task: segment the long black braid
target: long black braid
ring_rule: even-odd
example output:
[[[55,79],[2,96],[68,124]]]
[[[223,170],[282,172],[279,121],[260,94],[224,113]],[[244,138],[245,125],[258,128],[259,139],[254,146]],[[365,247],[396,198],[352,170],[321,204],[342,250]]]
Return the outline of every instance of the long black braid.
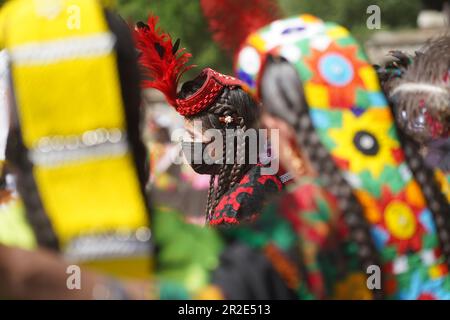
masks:
[[[231,175],[230,188],[234,187],[237,183],[238,184],[247,165],[245,162],[246,154],[247,154],[246,149],[246,145],[245,141],[241,141],[241,143],[237,143],[236,157],[236,161],[232,169]],[[243,118],[239,118],[238,128],[244,132],[248,129],[247,128],[245,122]]]
[[[300,113],[297,121],[294,127],[296,131],[298,141],[301,149],[305,150],[316,172],[320,172],[320,176],[323,182],[328,188],[329,192],[337,198],[338,205],[351,232],[350,238],[358,245],[358,254],[360,259],[362,270],[366,271],[368,266],[373,265],[380,266],[379,256],[373,242],[370,231],[370,227],[365,218],[364,211],[362,207],[354,195],[351,187],[344,178],[338,168],[321,141],[313,126],[308,110],[305,107]],[[383,293],[379,291],[374,291],[374,298],[381,298]]]
[[[324,184],[328,187],[327,190],[336,197],[339,209],[344,215],[344,219],[349,227],[351,240],[358,245],[358,254],[361,268],[365,274],[369,265],[381,266],[381,262],[370,232],[370,227],[365,217],[363,208],[353,193],[351,187],[344,178],[339,169],[322,143],[314,127],[310,116],[300,80],[295,69],[286,60],[269,60],[266,66],[262,80],[262,96],[265,107],[270,113],[282,119],[291,125],[295,130],[299,146],[305,153]],[[380,299],[384,297],[383,289],[372,291],[374,299]],[[272,99],[279,99],[283,98],[284,103],[278,103]]]
[[[216,175],[211,175],[209,185],[209,187],[207,199],[207,204],[205,210],[207,217],[208,221],[209,220],[209,216],[211,208],[212,208],[215,195],[215,187]]]
[[[208,214],[212,214],[214,209],[218,204],[223,195],[227,192],[230,188],[231,175],[233,170],[233,164],[226,163],[235,160],[235,156],[233,153],[233,148],[227,147],[227,141],[229,141],[229,137],[227,135],[226,127],[220,129],[221,131],[222,137],[224,137],[223,149],[224,161],[218,173],[218,181],[217,190],[215,191],[214,200],[212,203],[211,207],[208,208]],[[236,108],[231,105],[228,100],[229,90],[225,89],[221,96],[215,105],[211,107],[207,112],[214,115],[218,118],[220,117],[233,116],[236,112]]]

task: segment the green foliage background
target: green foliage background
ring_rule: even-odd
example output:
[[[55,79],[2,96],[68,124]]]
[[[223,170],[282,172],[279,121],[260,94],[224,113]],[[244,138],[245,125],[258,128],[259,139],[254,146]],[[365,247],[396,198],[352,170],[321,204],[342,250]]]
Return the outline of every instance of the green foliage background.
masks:
[[[200,5],[198,0],[118,0],[118,12],[127,20],[131,20],[135,21],[147,19],[149,13],[152,12],[160,17],[160,26],[175,39],[180,38],[182,47],[186,47],[188,51],[193,54],[192,62],[199,66],[190,71],[191,76],[196,73],[204,67],[208,66],[223,72],[231,72],[231,59],[223,52],[222,52],[212,40],[205,20],[202,15]]]
[[[200,9],[199,0],[116,0],[116,9],[125,19],[133,23],[139,20],[145,20],[149,13],[153,12],[160,17],[160,25],[175,38],[180,38],[184,47],[194,55],[193,62],[200,67],[190,72],[192,74],[204,67],[209,66],[226,73],[231,72],[231,60],[211,39],[207,26]],[[345,26],[361,41],[365,41],[376,31],[367,29],[366,22],[368,16],[366,12],[368,5],[378,5],[381,9],[382,30],[409,28],[415,27],[417,15],[421,7],[421,0],[278,0],[285,16],[293,15],[301,13],[311,13],[325,20],[336,22]],[[6,1],[0,0],[0,5]]]
[[[149,12],[153,12],[160,17],[160,25],[175,38],[181,38],[183,46],[194,55],[193,62],[200,67],[190,72],[195,73],[202,68],[208,66],[215,68],[222,72],[231,73],[231,60],[211,39],[207,26],[200,9],[199,0],[117,0],[118,4],[117,11],[126,19],[132,21],[145,20]],[[408,28],[415,27],[417,15],[421,7],[420,0],[278,0],[285,16],[293,15],[301,13],[310,13],[316,15],[325,20],[337,22],[349,28],[360,41],[364,41],[370,37],[372,33],[377,31],[367,29],[366,22],[368,15],[366,11],[368,6],[374,4],[380,6],[381,12],[382,30]]]

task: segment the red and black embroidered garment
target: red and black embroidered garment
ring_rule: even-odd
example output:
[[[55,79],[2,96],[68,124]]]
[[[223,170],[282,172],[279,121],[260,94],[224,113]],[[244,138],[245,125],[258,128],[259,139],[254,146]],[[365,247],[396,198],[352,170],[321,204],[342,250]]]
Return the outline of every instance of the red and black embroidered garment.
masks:
[[[261,173],[262,165],[258,164],[248,171],[237,185],[226,193],[219,202],[212,214],[210,214],[207,220],[210,225],[232,225],[251,221],[259,215],[266,202],[270,197],[283,189],[283,183],[277,175],[264,175]]]

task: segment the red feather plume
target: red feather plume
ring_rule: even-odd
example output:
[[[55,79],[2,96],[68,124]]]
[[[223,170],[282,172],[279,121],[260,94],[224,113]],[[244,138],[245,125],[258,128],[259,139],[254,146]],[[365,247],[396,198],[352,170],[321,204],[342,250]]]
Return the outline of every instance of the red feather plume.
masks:
[[[154,88],[159,90],[163,93],[170,104],[176,107],[177,92],[178,84],[182,75],[194,66],[186,66],[192,54],[185,52],[185,48],[179,49],[179,39],[174,45],[169,34],[163,32],[157,25],[159,18],[152,15],[148,17],[148,26],[142,22],[138,23],[134,31],[136,47],[140,52],[139,63],[144,69],[144,74],[148,79],[142,81],[143,88]]]
[[[204,15],[208,21],[210,31],[212,32],[214,41],[233,56],[251,33],[281,17],[281,11],[275,0],[201,0],[201,5]]]

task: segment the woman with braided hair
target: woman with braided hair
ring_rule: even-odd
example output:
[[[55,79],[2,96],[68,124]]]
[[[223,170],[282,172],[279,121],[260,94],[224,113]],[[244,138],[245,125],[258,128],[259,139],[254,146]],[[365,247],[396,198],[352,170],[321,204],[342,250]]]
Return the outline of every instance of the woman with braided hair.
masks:
[[[185,66],[191,55],[178,49],[179,43],[172,44],[170,37],[156,28],[157,18],[150,16],[147,24],[139,22],[135,30],[137,48],[140,52],[140,62],[145,71],[147,78],[143,83],[144,87],[156,88],[164,93],[168,102],[184,117],[188,136],[183,143],[183,152],[196,173],[211,175],[206,212],[206,221],[212,225],[229,225],[251,220],[260,213],[265,198],[269,195],[277,192],[282,189],[282,181],[276,175],[263,175],[262,170],[263,166],[258,162],[258,151],[251,148],[250,144],[260,145],[258,141],[248,141],[244,135],[251,130],[258,130],[258,107],[251,97],[242,90],[242,82],[232,77],[221,74],[209,68],[204,69],[194,80],[185,83],[177,94],[177,85],[181,75],[191,67]]]
[[[382,67],[376,66],[383,89],[388,98],[399,128],[400,137],[405,153],[407,161],[423,191],[424,195],[432,210],[442,247],[447,257],[449,256],[449,228],[450,222],[448,216],[450,209],[450,139],[449,135],[450,103],[450,36],[446,35],[430,41],[412,56],[399,51],[390,52],[394,60]]]
[[[296,183],[274,209],[287,216],[297,228],[298,235],[312,244],[303,248],[310,287],[317,297],[324,292],[326,297],[357,290],[348,288],[366,288],[366,278],[360,274],[380,268],[380,284],[373,284],[369,296],[376,298],[415,299],[450,299],[450,280],[448,268],[450,262],[449,225],[444,212],[448,212],[448,205],[432,181],[426,181],[430,175],[419,171],[420,162],[414,159],[415,151],[402,143],[397,134],[396,125],[373,68],[369,64],[361,47],[344,27],[305,14],[285,19],[269,21],[253,30],[244,37],[227,33],[227,18],[219,13],[228,11],[221,4],[235,2],[231,0],[205,1],[202,4],[216,38],[237,37],[245,39],[234,52],[236,73],[247,85],[256,98],[262,101],[269,125],[288,125],[293,129],[292,134],[297,148],[295,157],[311,165],[317,182],[336,202],[335,213],[322,216],[302,201],[304,190],[301,179],[296,179]],[[246,30],[246,19],[240,19],[244,25],[236,28]],[[342,243],[341,249],[329,244]],[[428,197],[434,192],[437,198]],[[253,12],[248,12],[247,16],[254,16]],[[273,1],[254,1],[258,3]]]

